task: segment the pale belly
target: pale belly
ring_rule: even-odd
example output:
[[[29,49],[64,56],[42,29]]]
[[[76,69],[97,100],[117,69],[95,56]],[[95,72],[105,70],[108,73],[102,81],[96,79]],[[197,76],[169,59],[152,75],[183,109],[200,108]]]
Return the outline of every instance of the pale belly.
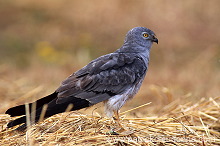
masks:
[[[126,102],[127,101],[133,98],[134,96],[139,90],[144,78],[140,80],[139,83],[138,83],[129,89],[121,95],[116,95],[112,97],[106,101],[104,101],[105,107],[105,112],[108,117],[112,117],[114,113],[114,111],[116,111],[120,110],[120,109]]]

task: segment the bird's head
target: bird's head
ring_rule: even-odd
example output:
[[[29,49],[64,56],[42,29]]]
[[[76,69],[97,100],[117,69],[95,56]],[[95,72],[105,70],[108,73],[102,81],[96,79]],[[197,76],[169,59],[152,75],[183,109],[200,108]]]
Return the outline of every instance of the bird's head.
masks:
[[[158,39],[156,37],[155,33],[149,29],[144,27],[136,27],[134,28],[129,31],[128,32],[125,39],[125,44],[134,45],[139,45],[141,46],[150,48],[153,42],[157,43],[158,45]]]

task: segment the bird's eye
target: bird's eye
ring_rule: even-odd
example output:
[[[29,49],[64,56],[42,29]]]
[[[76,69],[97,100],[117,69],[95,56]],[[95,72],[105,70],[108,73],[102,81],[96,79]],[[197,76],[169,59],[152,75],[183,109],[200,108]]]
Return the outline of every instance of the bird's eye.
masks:
[[[148,37],[149,35],[147,33],[143,33],[143,37]]]

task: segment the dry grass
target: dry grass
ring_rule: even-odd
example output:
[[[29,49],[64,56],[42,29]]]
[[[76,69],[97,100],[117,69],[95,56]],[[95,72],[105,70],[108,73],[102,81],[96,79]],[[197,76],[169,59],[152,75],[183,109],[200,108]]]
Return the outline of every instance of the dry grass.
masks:
[[[35,145],[57,145],[55,144],[64,145],[148,145],[203,145],[220,145],[220,124],[219,120],[220,114],[219,112],[220,108],[220,97],[203,99],[196,103],[187,102],[183,104],[179,104],[179,102],[175,101],[164,107],[165,113],[161,116],[156,115],[149,117],[144,116],[139,118],[131,118],[128,113],[121,114],[121,123],[128,131],[118,132],[116,136],[112,131],[113,130],[117,131],[117,125],[114,124],[112,120],[101,116],[97,112],[92,115],[87,115],[76,112],[69,112],[57,115],[49,118],[40,123],[33,126],[26,132],[21,132],[13,131],[13,129],[5,129],[6,122],[10,120],[9,116],[2,114],[0,123],[2,128],[0,135],[1,145],[28,145],[26,144]]]

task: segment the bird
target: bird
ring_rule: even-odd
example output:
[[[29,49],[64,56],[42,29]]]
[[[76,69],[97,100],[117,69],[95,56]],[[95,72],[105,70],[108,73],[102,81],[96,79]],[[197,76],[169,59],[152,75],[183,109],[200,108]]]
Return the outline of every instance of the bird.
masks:
[[[48,105],[44,114],[44,119],[52,116],[56,114],[65,112],[68,106],[71,105],[71,111],[78,110],[89,107],[101,102],[104,103],[105,114],[110,118],[114,116],[115,120],[119,123],[119,111],[126,102],[134,97],[134,95],[138,92],[147,72],[148,68],[151,47],[153,43],[158,43],[158,39],[153,31],[145,27],[135,27],[127,32],[122,46],[114,52],[102,56],[95,59],[79,70],[75,72],[65,79],[57,89],[53,93],[34,102],[27,104],[30,113],[35,112],[34,120],[32,124],[39,122],[40,117],[44,107],[44,105]],[[19,127],[15,130],[23,130],[27,128],[27,121],[25,104],[13,107],[4,112],[12,117],[21,116],[7,124],[7,128],[13,127],[19,125]],[[35,104],[36,108],[34,109],[30,108]]]

